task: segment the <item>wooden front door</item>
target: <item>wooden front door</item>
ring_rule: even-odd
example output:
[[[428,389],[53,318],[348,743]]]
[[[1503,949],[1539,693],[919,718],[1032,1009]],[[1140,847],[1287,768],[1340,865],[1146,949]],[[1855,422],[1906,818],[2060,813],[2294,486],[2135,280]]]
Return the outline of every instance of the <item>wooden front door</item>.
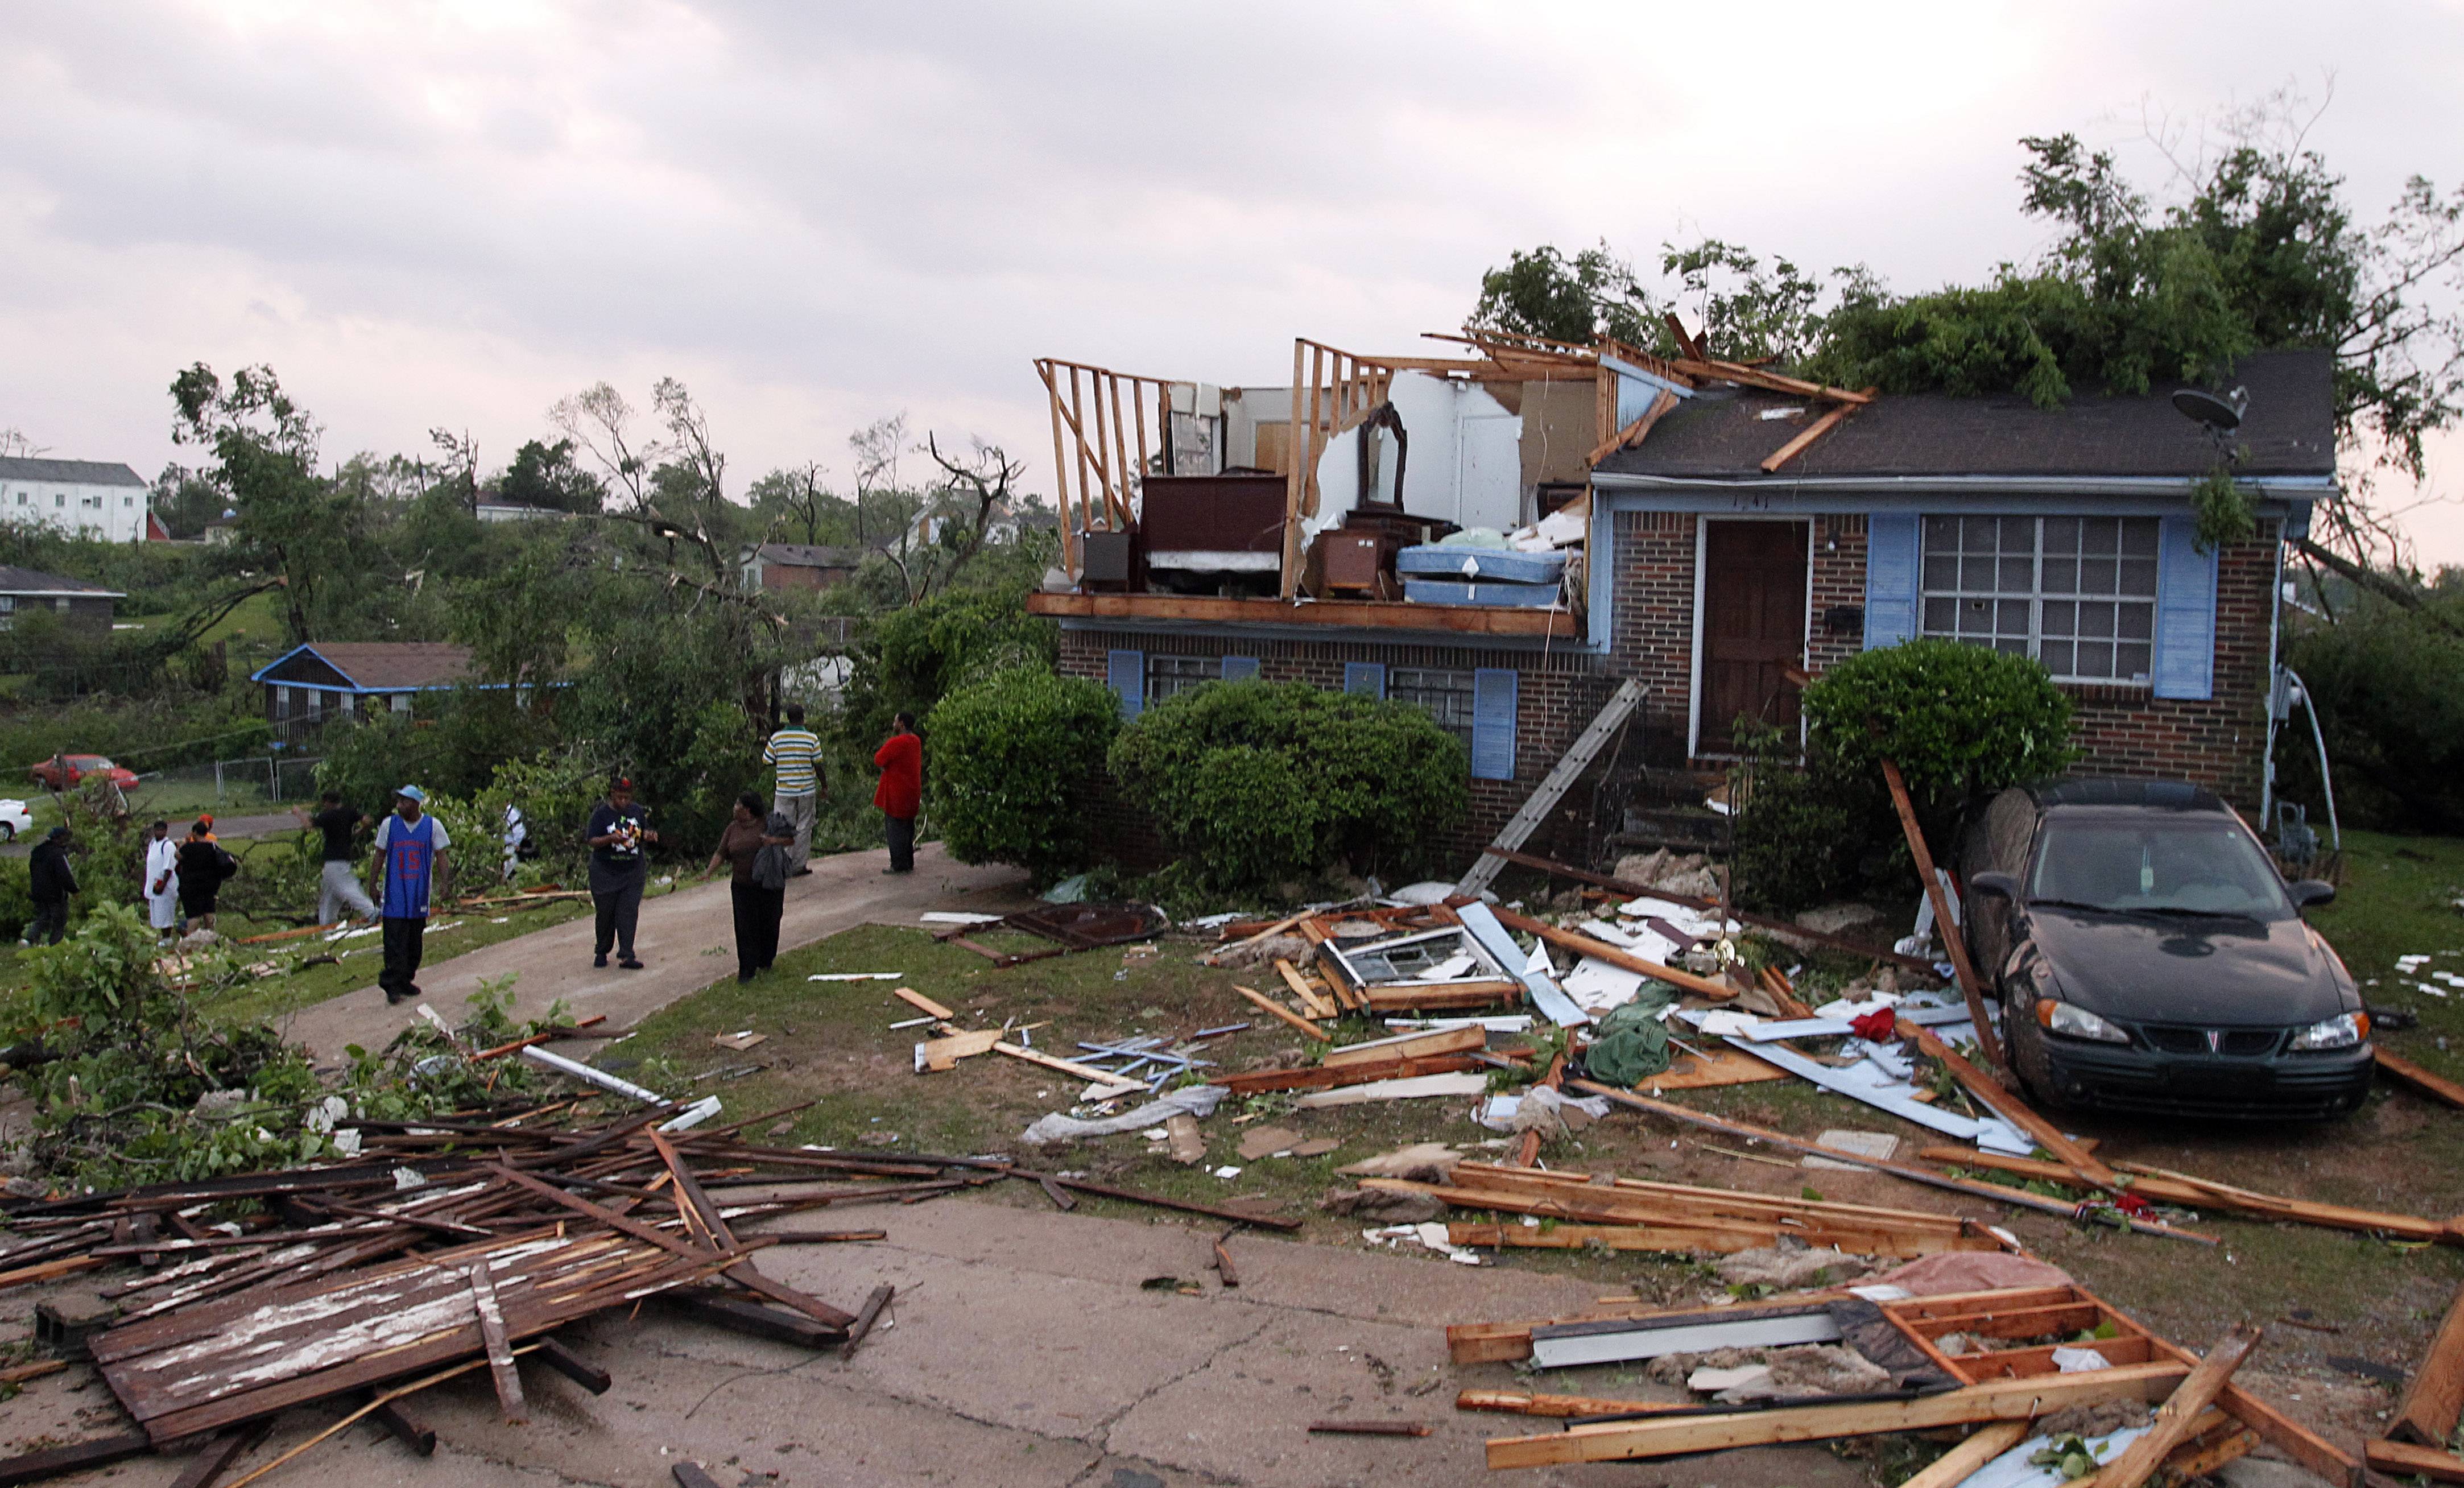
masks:
[[[1790,521],[1707,521],[1702,591],[1703,654],[1697,755],[1735,754],[1734,721],[1741,713],[1793,731],[1799,715],[1797,689],[1786,673],[1804,665],[1809,524]]]

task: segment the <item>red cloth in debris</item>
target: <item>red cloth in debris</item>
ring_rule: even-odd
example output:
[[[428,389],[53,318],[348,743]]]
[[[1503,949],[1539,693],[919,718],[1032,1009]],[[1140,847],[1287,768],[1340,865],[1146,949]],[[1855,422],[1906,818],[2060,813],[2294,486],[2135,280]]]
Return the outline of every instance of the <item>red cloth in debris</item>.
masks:
[[[876,751],[874,762],[881,772],[873,803],[889,817],[912,820],[919,814],[921,786],[921,740],[913,733],[902,733],[891,738]]]
[[[1896,1032],[1896,1015],[1893,1009],[1884,1007],[1852,1019],[1849,1025],[1858,1037],[1870,1041],[1879,1041],[1889,1038]]]

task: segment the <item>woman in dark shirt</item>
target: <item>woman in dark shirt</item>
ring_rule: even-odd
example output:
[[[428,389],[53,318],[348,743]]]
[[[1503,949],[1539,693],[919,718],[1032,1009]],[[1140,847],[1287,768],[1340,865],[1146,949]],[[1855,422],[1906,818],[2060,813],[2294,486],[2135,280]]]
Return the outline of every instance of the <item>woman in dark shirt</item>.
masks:
[[[748,982],[772,965],[777,953],[783,905],[785,861],[782,854],[770,849],[783,849],[793,842],[792,829],[782,817],[764,819],[762,799],[758,794],[741,795],[707,868],[714,875],[724,863],[732,868],[731,887],[739,983]],[[764,864],[765,851],[773,861]]]

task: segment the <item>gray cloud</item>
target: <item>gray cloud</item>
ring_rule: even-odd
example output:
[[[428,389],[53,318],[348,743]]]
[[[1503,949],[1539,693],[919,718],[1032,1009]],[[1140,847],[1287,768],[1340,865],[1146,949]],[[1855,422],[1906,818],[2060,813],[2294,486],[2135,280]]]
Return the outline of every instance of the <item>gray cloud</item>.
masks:
[[[187,361],[272,361],[348,448],[411,448],[432,423],[472,427],[497,458],[542,429],[546,404],[593,379],[683,374],[709,402],[739,471],[840,452],[845,428],[899,406],[945,433],[978,429],[1032,453],[1045,436],[1028,358],[1053,353],[1175,376],[1279,379],[1294,334],[1389,349],[1459,319],[1484,269],[1516,246],[1605,238],[1641,259],[1663,238],[1708,230],[1818,267],[1865,261],[1905,288],[1975,275],[2043,242],[2015,212],[2016,135],[2075,128],[2156,172],[2135,100],[2150,96],[2189,113],[2338,67],[2337,101],[2313,136],[2373,213],[2410,171],[2464,178],[2464,141],[2446,103],[2464,53],[2464,18],[2451,8],[2344,6],[2322,41],[2316,9],[2253,4],[2221,34],[2208,12],[2126,6],[1837,8],[1272,4],[1229,11],[1118,4],[876,6],[631,0],[407,6],[366,0],[16,8],[0,78],[0,418],[67,453],[153,466],[168,456],[162,385]],[[2433,515],[2418,524],[2449,557],[2464,551]]]

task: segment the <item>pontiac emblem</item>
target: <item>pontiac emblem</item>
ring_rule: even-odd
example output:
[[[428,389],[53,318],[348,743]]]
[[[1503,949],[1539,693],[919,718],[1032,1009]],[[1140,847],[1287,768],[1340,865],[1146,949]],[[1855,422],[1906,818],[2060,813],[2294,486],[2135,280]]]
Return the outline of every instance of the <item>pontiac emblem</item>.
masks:
[[[2205,1035],[2211,1054],[2220,1052],[2222,1032],[2217,1030],[2208,1030]]]

